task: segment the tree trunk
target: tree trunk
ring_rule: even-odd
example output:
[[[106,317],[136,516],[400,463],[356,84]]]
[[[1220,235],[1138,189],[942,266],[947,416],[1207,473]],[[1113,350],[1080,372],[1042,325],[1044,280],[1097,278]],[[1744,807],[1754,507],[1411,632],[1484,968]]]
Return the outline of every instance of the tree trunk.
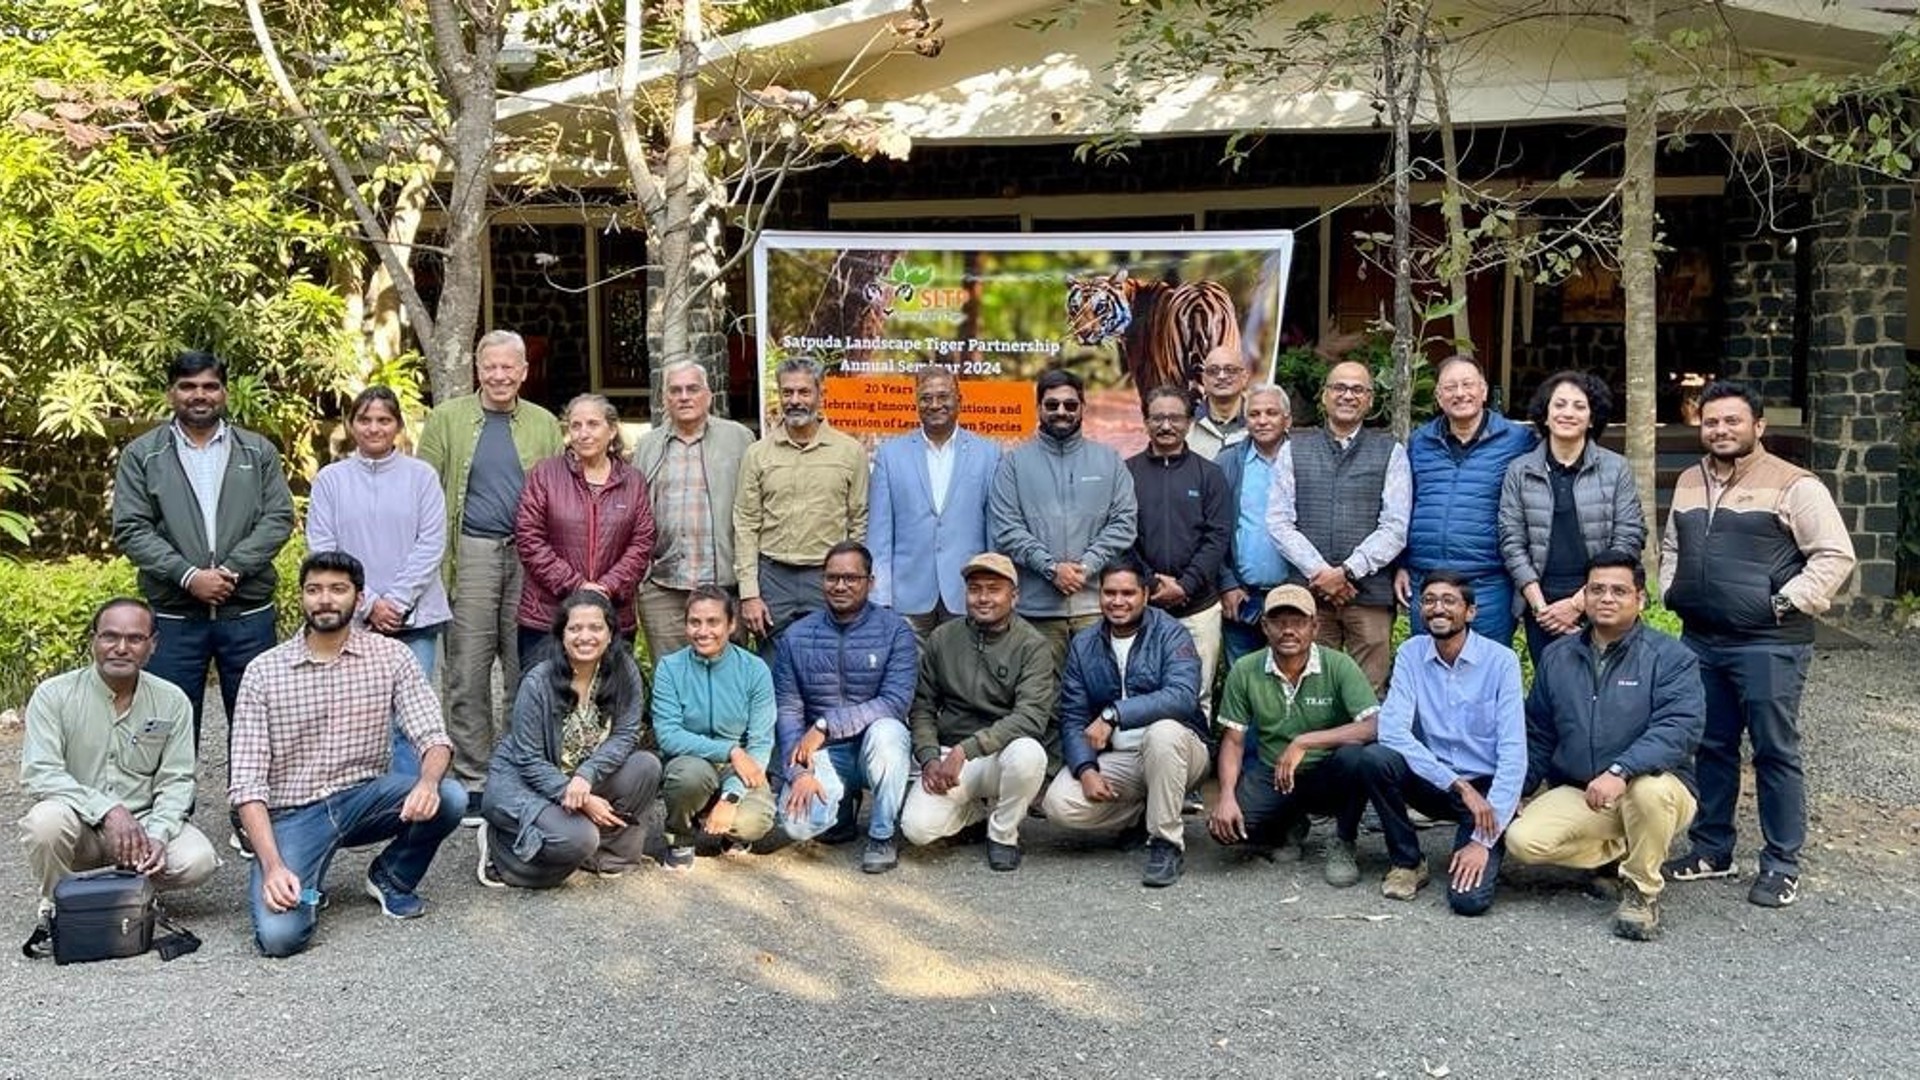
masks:
[[[1649,527],[1643,558],[1649,580],[1658,581],[1659,523],[1656,518],[1657,497],[1656,364],[1657,343],[1654,235],[1656,221],[1654,200],[1658,113],[1654,0],[1627,0],[1629,69],[1625,108],[1624,161],[1621,208],[1621,257],[1626,339],[1626,452]]]
[[[495,134],[498,52],[503,34],[502,1],[472,0],[460,5],[453,0],[429,0],[435,67],[445,89],[451,121],[448,150],[451,168],[442,289],[430,339],[421,341],[436,402],[471,391],[474,379],[470,352],[478,335],[485,278],[485,242],[490,220],[488,209]],[[459,12],[464,8],[470,17],[470,34],[465,32]]]
[[[1383,57],[1383,91],[1393,128],[1393,218],[1391,256],[1394,272],[1393,309],[1394,334],[1392,343],[1394,398],[1392,405],[1392,427],[1396,437],[1404,442],[1410,432],[1414,359],[1418,333],[1413,312],[1411,235],[1410,162],[1411,127],[1420,97],[1425,11],[1413,19],[1401,0],[1387,0],[1388,14],[1382,37]]]
[[[1446,257],[1442,259],[1453,311],[1453,351],[1471,356],[1477,355],[1471,329],[1466,269],[1473,254],[1464,223],[1458,156],[1444,72],[1434,69],[1429,72],[1434,102],[1436,122],[1440,138],[1444,173],[1441,209],[1446,230]],[[1428,61],[1432,65],[1434,54],[1429,50]]]

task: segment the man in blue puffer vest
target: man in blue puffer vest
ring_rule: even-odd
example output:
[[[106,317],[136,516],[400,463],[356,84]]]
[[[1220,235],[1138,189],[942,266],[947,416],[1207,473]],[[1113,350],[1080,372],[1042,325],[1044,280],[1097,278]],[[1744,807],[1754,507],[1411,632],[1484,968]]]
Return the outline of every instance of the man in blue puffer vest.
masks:
[[[777,717],[776,769],[785,775],[778,819],[784,832],[798,841],[818,836],[829,842],[853,837],[862,788],[873,791],[867,845],[860,865],[865,873],[884,873],[898,865],[895,829],[911,769],[911,738],[906,723],[917,683],[918,650],[913,630],[902,616],[868,601],[874,578],[870,550],[856,541],[841,541],[829,549],[823,572],[827,610],[810,613],[793,623],[782,638],[773,672]]]
[[[1436,376],[1436,401],[1442,413],[1411,432],[1407,451],[1413,477],[1413,504],[1403,568],[1395,574],[1395,592],[1400,604],[1409,606],[1413,632],[1425,633],[1419,607],[1411,603],[1431,571],[1446,569],[1464,575],[1472,584],[1479,611],[1471,629],[1495,642],[1510,646],[1516,625],[1512,588],[1499,547],[1497,520],[1502,485],[1509,463],[1535,447],[1539,436],[1531,429],[1486,408],[1488,385],[1476,361],[1456,354],[1441,363]]]

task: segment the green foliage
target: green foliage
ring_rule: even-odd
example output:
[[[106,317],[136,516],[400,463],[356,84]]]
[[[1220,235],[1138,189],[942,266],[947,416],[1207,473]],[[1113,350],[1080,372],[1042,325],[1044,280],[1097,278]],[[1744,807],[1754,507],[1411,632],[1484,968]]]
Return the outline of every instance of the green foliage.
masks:
[[[89,652],[85,629],[95,607],[113,596],[139,596],[134,568],[122,556],[104,560],[77,556],[55,561],[0,561],[0,709],[22,705],[38,681],[88,662]],[[280,579],[275,598],[277,631],[285,639],[303,623],[298,601],[297,572],[305,553],[304,539],[297,533],[274,560]]]
[[[33,528],[32,519],[19,511],[0,507],[0,541],[9,541],[24,548],[30,544]],[[9,496],[17,497],[26,493],[30,487],[26,478],[18,470],[0,466],[0,497]]]
[[[53,438],[105,434],[109,419],[155,414],[166,361],[181,348],[211,348],[232,364],[235,418],[276,435],[296,452],[311,433],[313,400],[342,389],[354,370],[355,345],[344,332],[342,301],[315,277],[341,245],[336,217],[307,196],[304,175],[271,126],[236,122],[251,100],[234,40],[214,41],[221,19],[151,4],[0,0],[0,350],[19,374],[0,403],[0,425]],[[228,49],[216,62],[206,50],[223,43]]]

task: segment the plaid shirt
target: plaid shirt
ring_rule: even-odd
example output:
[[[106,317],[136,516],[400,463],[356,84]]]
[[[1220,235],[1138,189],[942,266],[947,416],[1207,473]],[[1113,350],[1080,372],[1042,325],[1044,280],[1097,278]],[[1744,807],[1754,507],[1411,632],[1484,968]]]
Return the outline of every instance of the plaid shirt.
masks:
[[[657,505],[653,580],[664,588],[685,590],[716,582],[718,557],[709,489],[701,443],[706,436],[704,430],[700,439],[686,440],[677,433],[668,433],[662,476],[663,486]]]
[[[386,773],[390,767],[390,726],[394,717],[422,755],[435,746],[451,746],[442,724],[439,703],[406,644],[355,627],[335,660],[323,661],[311,654],[304,632],[261,655],[249,665],[242,680],[232,722],[229,801],[235,806],[262,801],[273,811],[311,804]]]

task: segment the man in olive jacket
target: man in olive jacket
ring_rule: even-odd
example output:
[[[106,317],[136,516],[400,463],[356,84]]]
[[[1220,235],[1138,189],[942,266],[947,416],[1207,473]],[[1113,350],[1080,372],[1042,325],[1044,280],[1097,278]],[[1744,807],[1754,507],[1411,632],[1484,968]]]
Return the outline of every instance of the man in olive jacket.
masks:
[[[274,598],[277,582],[273,561],[291,534],[294,510],[278,450],[266,437],[227,422],[227,364],[209,352],[182,352],[170,365],[167,395],[174,419],[135,438],[121,453],[113,490],[112,525],[115,544],[137,569],[140,590],[153,609],[158,636],[146,670],[180,688],[189,699],[197,753],[209,661],[216,663],[225,713],[231,718],[243,671],[255,657],[275,644]]]
[[[910,787],[899,828],[910,844],[924,845],[987,819],[988,865],[995,871],[1017,871],[1021,860],[1018,830],[1048,771],[1051,716],[1057,696],[1057,676],[1047,638],[1013,612],[1018,596],[1018,574],[1011,560],[999,553],[983,553],[964,564],[968,618],[943,624],[929,636],[920,664],[918,686],[910,715],[914,756],[921,769],[921,783]]]

